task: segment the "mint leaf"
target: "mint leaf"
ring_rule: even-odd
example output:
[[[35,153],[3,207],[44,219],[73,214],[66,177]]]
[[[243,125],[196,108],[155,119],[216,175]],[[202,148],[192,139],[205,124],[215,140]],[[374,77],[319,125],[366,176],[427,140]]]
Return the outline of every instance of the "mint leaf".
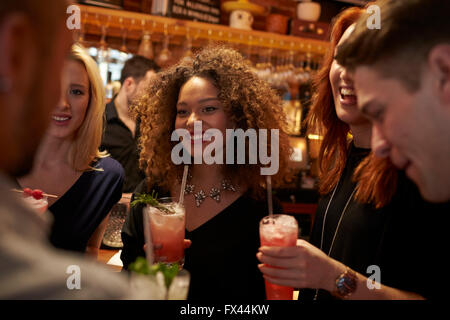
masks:
[[[135,262],[131,263],[129,266],[129,270],[139,274],[155,276],[159,272],[163,273],[165,284],[167,289],[169,288],[173,280],[179,272],[179,266],[177,262],[171,265],[167,265],[160,262],[160,263],[149,266],[146,258],[142,257],[138,257]]]
[[[135,262],[131,263],[129,266],[129,270],[134,272],[137,273],[147,275],[153,274],[153,270],[151,270],[146,259],[143,257],[138,257]]]
[[[130,204],[131,208],[138,204],[150,205],[151,206],[157,208],[162,211],[172,214],[175,213],[172,209],[162,204],[157,201],[158,195],[158,193],[153,190],[151,194],[136,194],[135,198],[134,199]]]
[[[170,265],[160,264],[161,266],[160,271],[163,273],[165,281],[166,287],[167,288],[169,288],[173,280],[176,276],[178,274],[179,268],[178,263],[177,263]]]

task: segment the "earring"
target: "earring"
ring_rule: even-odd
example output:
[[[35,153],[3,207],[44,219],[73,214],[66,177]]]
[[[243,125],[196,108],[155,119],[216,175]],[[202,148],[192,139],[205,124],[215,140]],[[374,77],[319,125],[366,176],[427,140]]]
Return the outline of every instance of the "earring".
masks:
[[[10,91],[12,86],[10,79],[6,77],[0,76],[0,93],[6,93]]]

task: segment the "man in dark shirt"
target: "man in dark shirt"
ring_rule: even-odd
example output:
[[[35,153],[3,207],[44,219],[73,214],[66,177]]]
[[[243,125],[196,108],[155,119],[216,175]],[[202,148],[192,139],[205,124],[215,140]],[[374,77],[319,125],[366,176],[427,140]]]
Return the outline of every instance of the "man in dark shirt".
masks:
[[[336,59],[339,64],[354,72],[354,85],[360,111],[372,121],[372,149],[378,157],[389,157],[394,165],[405,172],[408,177],[417,184],[424,199],[433,202],[450,202],[450,33],[450,20],[448,16],[450,9],[450,1],[432,0],[413,0],[405,1],[383,0],[373,4],[374,8],[378,6],[378,20],[382,23],[378,29],[368,28],[372,16],[368,14],[361,16],[349,38],[339,46]]]
[[[139,168],[138,160],[139,158],[138,143],[139,131],[139,122],[129,113],[132,102],[145,87],[149,81],[159,70],[159,68],[154,61],[137,55],[132,58],[127,60],[122,70],[121,79],[121,88],[119,92],[106,107],[106,127],[102,141],[101,150],[107,150],[113,158],[120,162],[125,171],[125,180],[123,190],[124,194],[133,192],[138,183],[144,178],[144,174]]]

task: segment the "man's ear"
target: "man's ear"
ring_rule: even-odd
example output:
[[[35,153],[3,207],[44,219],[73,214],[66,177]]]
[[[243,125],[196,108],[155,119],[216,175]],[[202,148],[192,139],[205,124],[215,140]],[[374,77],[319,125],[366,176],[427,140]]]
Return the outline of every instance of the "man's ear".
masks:
[[[122,86],[125,90],[125,92],[127,95],[127,96],[131,94],[135,91],[136,85],[137,85],[135,79],[134,81],[133,77],[127,77],[124,81]]]
[[[428,61],[430,69],[433,75],[433,78],[437,80],[437,91],[436,93],[441,101],[450,106],[450,44],[441,44],[434,47],[430,52]]]

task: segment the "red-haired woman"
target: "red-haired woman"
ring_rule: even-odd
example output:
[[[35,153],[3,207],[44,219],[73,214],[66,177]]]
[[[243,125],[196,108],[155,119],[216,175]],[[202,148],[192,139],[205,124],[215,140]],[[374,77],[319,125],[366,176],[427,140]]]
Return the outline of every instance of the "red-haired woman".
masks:
[[[440,241],[441,234],[436,234],[435,221],[430,215],[442,215],[444,208],[424,202],[415,186],[393,167],[387,160],[375,158],[370,151],[371,125],[359,112],[351,74],[334,60],[335,49],[352,33],[353,25],[364,12],[358,8],[351,8],[342,12],[336,19],[332,30],[330,49],[315,80],[316,96],[308,118],[311,131],[323,135],[319,159],[320,169],[320,199],[310,243],[301,240],[297,247],[284,248],[276,247],[262,247],[256,257],[263,263],[258,266],[266,279],[276,284],[301,288],[300,299],[328,299],[332,298],[363,299],[418,299],[438,297],[440,288],[439,276],[434,271],[439,257],[431,254],[429,248],[443,245],[446,241]],[[283,269],[270,268],[268,265],[278,267]]]

